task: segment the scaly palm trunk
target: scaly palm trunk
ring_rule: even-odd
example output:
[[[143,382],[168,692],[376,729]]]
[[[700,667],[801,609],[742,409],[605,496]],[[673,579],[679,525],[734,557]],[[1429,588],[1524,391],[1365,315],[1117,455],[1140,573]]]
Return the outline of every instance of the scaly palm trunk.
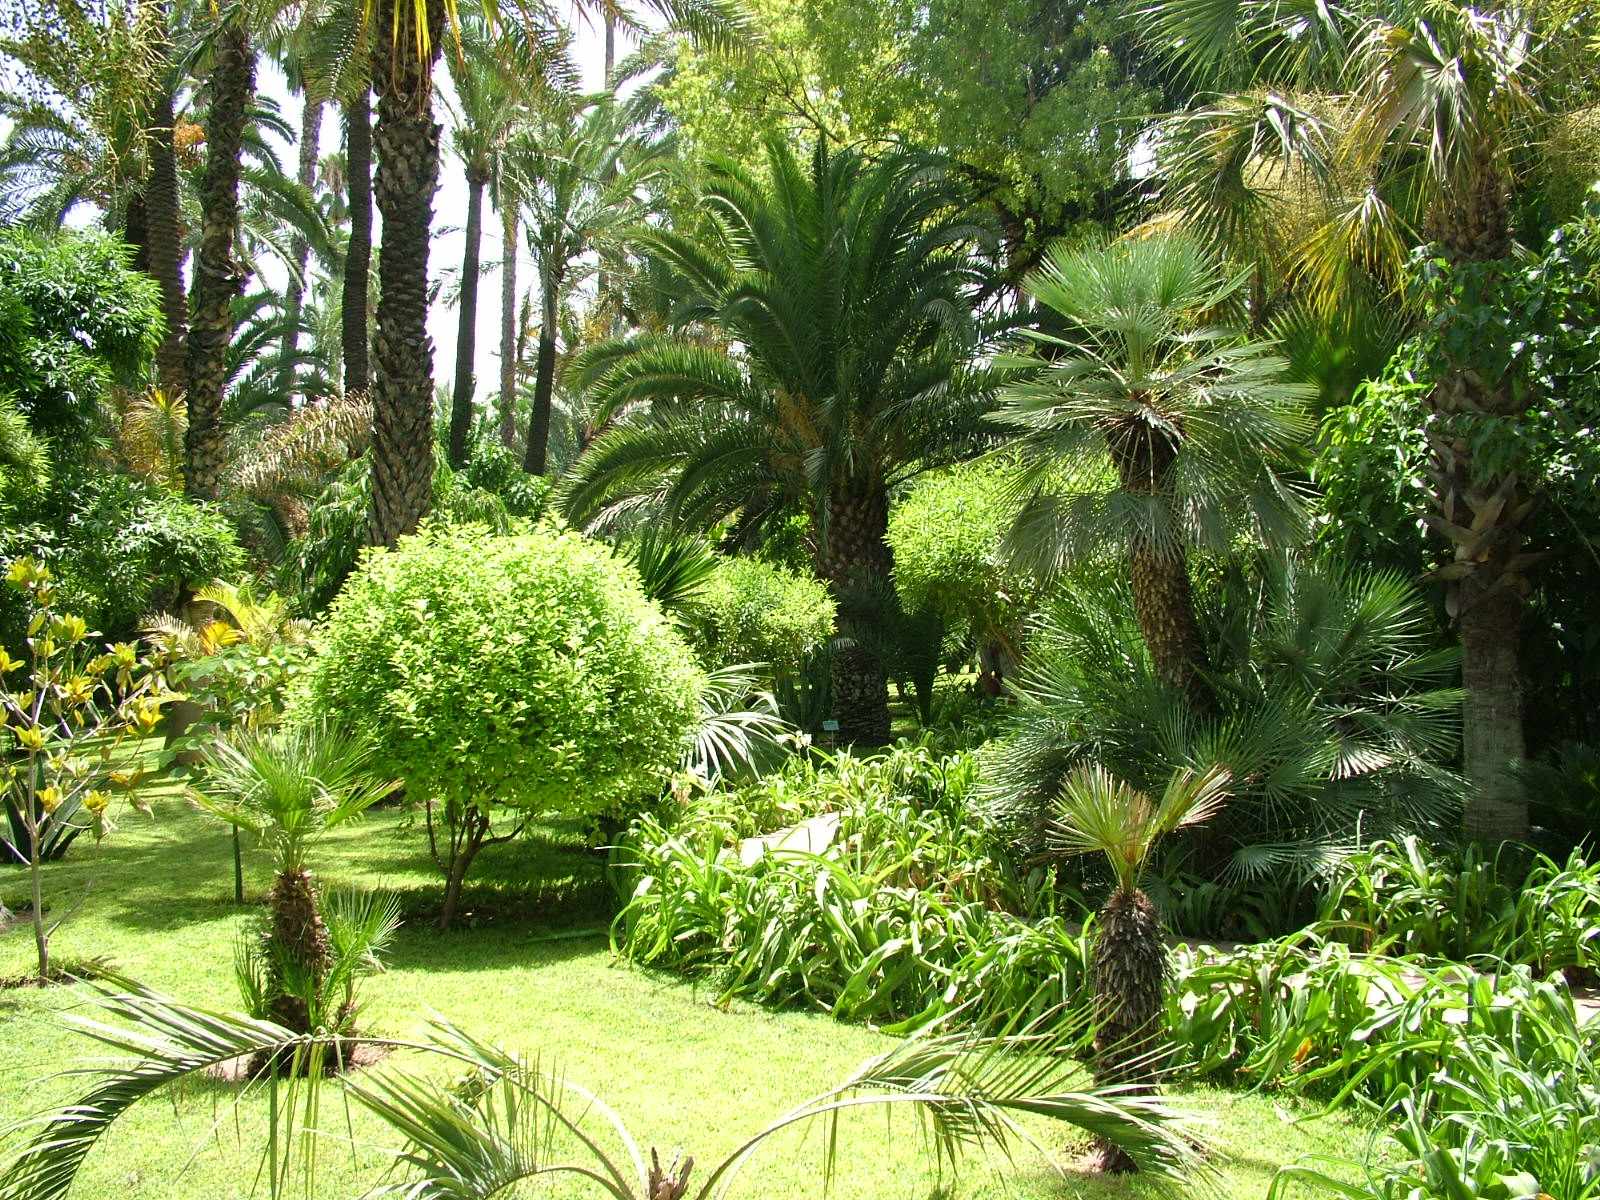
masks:
[[[149,144],[150,166],[145,198],[149,244],[149,271],[159,284],[165,328],[156,352],[157,377],[163,393],[174,398],[184,395],[187,383],[184,349],[188,331],[188,301],[182,278],[182,239],[179,183],[174,142],[175,111],[173,94],[163,81],[152,114]]]
[[[1201,674],[1207,662],[1196,618],[1186,554],[1181,544],[1157,545],[1145,536],[1136,536],[1129,548],[1130,581],[1136,617],[1160,681],[1184,693],[1194,707],[1203,711],[1212,707],[1212,696]],[[1110,432],[1106,443],[1123,489],[1140,497],[1166,494],[1177,459],[1177,448],[1170,439],[1141,424]]]
[[[1470,836],[1489,843],[1526,836],[1529,820],[1527,798],[1511,767],[1526,756],[1519,654],[1526,563],[1521,526],[1534,504],[1514,471],[1484,472],[1473,457],[1473,433],[1491,421],[1517,421],[1529,407],[1507,380],[1494,378],[1472,361],[1450,362],[1427,399],[1434,418],[1429,431],[1435,510],[1429,523],[1452,544],[1452,560],[1441,573],[1447,584],[1447,605],[1461,637],[1463,678],[1463,766],[1472,790],[1463,817]],[[1510,255],[1509,186],[1487,150],[1476,174],[1478,184],[1459,193],[1454,204],[1434,215],[1436,234],[1453,262],[1460,266],[1494,264]]]
[[[209,86],[209,107],[206,120],[207,158],[201,190],[202,230],[194,284],[194,305],[187,346],[187,395],[189,422],[186,434],[185,490],[192,498],[215,499],[223,463],[224,441],[222,406],[227,373],[226,356],[233,333],[232,303],[241,294],[247,273],[234,257],[239,217],[240,161],[246,110],[254,94],[254,60],[243,18],[236,14],[216,36]]]
[[[341,331],[344,389],[346,394],[366,392],[370,386],[368,309],[372,227],[371,131],[370,91],[364,88],[345,104],[347,198],[350,226],[343,273],[341,301]]]
[[[291,254],[295,268],[286,285],[286,309],[290,322],[284,338],[284,363],[278,379],[278,388],[281,395],[290,396],[294,385],[295,361],[299,346],[300,326],[304,295],[304,277],[309,261],[310,246],[305,238],[297,235],[291,241]],[[300,136],[297,180],[301,187],[314,196],[324,102],[304,93]]]
[[[881,484],[840,485],[827,499],[826,538],[820,538],[816,556],[817,577],[827,584],[838,608],[838,633],[845,643],[835,650],[832,660],[833,707],[842,741],[880,746],[890,740],[887,676],[879,650],[885,605],[893,602],[893,557],[887,541],[888,500]]]
[[[460,300],[456,362],[449,435],[449,462],[453,469],[460,469],[467,462],[467,446],[472,416],[472,402],[475,389],[474,368],[483,199],[488,180],[486,172],[469,166],[467,171],[468,203]]]
[[[135,270],[144,273],[149,273],[149,235],[148,214],[144,189],[136,189],[130,193],[124,208],[122,240],[130,249],[129,265]]]
[[[501,284],[499,429],[502,442],[508,449],[515,445],[515,394],[519,363],[519,348],[517,310],[517,264],[519,223],[516,204],[503,193],[500,200],[502,227],[502,275]]]
[[[373,397],[372,496],[368,538],[372,544],[392,545],[398,537],[413,532],[432,504],[433,447],[432,422],[433,355],[428,331],[428,258],[433,195],[438,178],[440,129],[432,114],[432,72],[443,30],[444,0],[424,0],[425,29],[417,29],[418,10],[411,0],[380,0],[374,44],[374,89],[379,103],[373,143],[378,157],[374,192],[383,223],[378,259],[379,284]],[[426,39],[426,53],[419,53],[419,34]]]
[[[559,279],[541,277],[541,325],[537,355],[534,393],[527,444],[524,455],[524,469],[529,473],[543,476],[548,464],[548,448],[553,406],[553,389],[556,354],[556,326]]]
[[[270,1018],[296,1032],[311,1032],[315,1014],[306,995],[319,996],[332,964],[332,951],[327,930],[320,914],[316,887],[308,870],[278,873],[267,896],[271,917],[268,934],[271,944],[266,958]]]
[[[1134,1085],[1149,1082],[1157,1072],[1152,1057],[1158,1048],[1167,979],[1167,961],[1158,912],[1142,890],[1117,887],[1098,916],[1092,964],[1095,1003],[1094,1076],[1101,1084]],[[1137,1168],[1126,1152],[1106,1140],[1096,1141],[1096,1164],[1100,1170],[1127,1172]]]

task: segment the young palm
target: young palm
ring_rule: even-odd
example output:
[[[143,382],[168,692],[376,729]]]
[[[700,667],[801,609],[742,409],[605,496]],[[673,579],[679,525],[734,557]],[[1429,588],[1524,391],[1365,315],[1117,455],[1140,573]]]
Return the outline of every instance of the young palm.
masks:
[[[1228,279],[1198,242],[1183,236],[1156,236],[1088,250],[1056,249],[1026,285],[1056,328],[1028,334],[1037,348],[1007,363],[1024,375],[1002,392],[997,420],[1015,433],[1025,499],[1011,536],[1017,551],[1054,570],[1110,545],[1127,552],[1137,614],[1159,676],[1203,707],[1209,702],[1201,675],[1206,658],[1195,617],[1187,567],[1191,550],[1231,546],[1242,531],[1265,543],[1284,542],[1298,530],[1300,506],[1278,471],[1307,439],[1311,426],[1304,407],[1312,390],[1287,378],[1285,362],[1269,343],[1247,339],[1221,318],[1235,306],[1242,279]]]
[[[889,493],[905,479],[974,451],[986,394],[966,385],[975,263],[964,247],[970,234],[946,185],[913,156],[892,153],[871,162],[853,151],[831,153],[821,144],[806,165],[781,140],[769,143],[764,176],[726,159],[710,163],[703,207],[709,232],[699,238],[667,231],[641,231],[635,241],[673,274],[679,332],[606,343],[581,356],[576,374],[591,390],[599,425],[611,427],[589,447],[570,477],[566,508],[578,520],[601,519],[642,504],[660,505],[677,522],[701,528],[738,514],[748,530],[799,513],[812,520],[814,570],[841,601],[841,632],[849,640],[834,656],[835,706],[843,737],[855,741],[886,741],[889,728],[885,676],[864,597],[883,591],[893,569],[886,537]]]
[[[275,875],[268,896],[270,915],[265,948],[265,1001],[271,1018],[290,1030],[310,1033],[315,997],[321,995],[334,961],[333,947],[320,909],[318,888],[308,867],[308,851],[324,834],[357,817],[396,786],[372,774],[372,749],[368,744],[323,725],[303,725],[262,730],[240,729],[206,753],[200,768],[200,785],[189,790],[193,802],[205,811],[262,840],[272,856]]]
[[[1049,844],[1062,855],[1102,853],[1110,863],[1116,882],[1097,918],[1092,964],[1096,1010],[1095,1043],[1097,1077],[1105,1083],[1136,1083],[1150,1078],[1164,1004],[1167,961],[1159,914],[1139,885],[1144,866],[1156,842],[1168,832],[1206,821],[1226,801],[1230,775],[1218,766],[1198,775],[1186,768],[1175,771],[1158,801],[1112,777],[1103,767],[1092,765],[1078,769],[1062,785],[1048,829]],[[1104,1142],[1099,1147],[1101,1169],[1128,1170],[1134,1165],[1119,1148]]]

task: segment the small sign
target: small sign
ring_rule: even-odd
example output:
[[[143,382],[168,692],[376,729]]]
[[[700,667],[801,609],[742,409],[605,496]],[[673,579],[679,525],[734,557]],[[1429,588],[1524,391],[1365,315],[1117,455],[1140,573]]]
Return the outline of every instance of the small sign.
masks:
[[[822,731],[829,733],[835,733],[839,731],[840,727],[840,723],[836,720],[832,719],[822,721]]]

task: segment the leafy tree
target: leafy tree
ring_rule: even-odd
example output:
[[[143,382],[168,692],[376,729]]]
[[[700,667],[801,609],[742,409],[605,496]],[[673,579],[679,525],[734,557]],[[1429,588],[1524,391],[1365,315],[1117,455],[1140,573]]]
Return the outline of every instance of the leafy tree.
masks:
[[[448,884],[439,924],[449,926],[473,859],[490,838],[491,819],[506,808],[521,822],[539,813],[592,818],[654,791],[679,757],[696,719],[704,679],[683,641],[642,593],[628,568],[604,547],[571,534],[532,532],[496,537],[481,527],[430,527],[386,552],[369,555],[330,609],[305,697],[315,713],[354,723],[379,744],[383,768],[404,778],[409,793],[428,805],[430,844]]]
[[[1219,316],[1234,300],[1243,280],[1226,278],[1201,245],[1183,236],[1156,236],[1088,250],[1055,249],[1027,286],[1052,324],[1028,335],[1035,348],[1009,362],[1025,375],[1003,391],[996,420],[1015,433],[1024,503],[1011,532],[1017,551],[1051,571],[1108,547],[1127,553],[1136,613],[1160,679],[1202,708],[1210,703],[1204,674],[1207,663],[1192,600],[1189,559],[1196,549],[1227,550],[1240,534],[1280,546],[1299,534],[1299,502],[1281,474],[1311,432],[1303,407],[1311,389],[1286,378],[1286,365],[1270,343],[1248,339]]]
[[[323,725],[305,724],[258,730],[240,728],[208,749],[199,766],[199,783],[189,789],[190,798],[206,812],[262,840],[271,854],[275,876],[267,897],[271,915],[261,949],[263,1015],[298,1034],[324,1028],[342,1033],[350,1012],[328,1010],[328,983],[337,958],[321,910],[319,889],[308,867],[308,851],[327,833],[355,819],[397,786],[376,773],[374,749],[357,737]]]
[[[637,240],[675,276],[678,333],[641,335],[586,350],[577,367],[578,380],[591,388],[601,425],[612,422],[572,471],[565,506],[576,519],[603,519],[648,501],[659,502],[669,519],[705,527],[737,514],[751,531],[798,512],[812,518],[814,572],[833,592],[846,645],[834,657],[835,697],[843,736],[860,741],[886,741],[889,728],[884,667],[872,642],[876,599],[891,586],[892,560],[886,537],[890,489],[973,449],[985,399],[962,364],[972,339],[969,301],[977,273],[964,245],[974,231],[953,208],[950,187],[915,156],[894,153],[870,162],[855,151],[832,152],[820,141],[809,164],[802,164],[784,142],[767,144],[767,182],[733,160],[715,159],[708,167],[703,208],[710,227],[704,236],[648,229]]]
[[[783,567],[743,557],[715,559],[706,584],[684,604],[684,619],[690,640],[707,664],[716,667],[755,663],[765,664],[776,683],[799,676],[812,656],[827,645],[835,625],[834,603],[824,587],[813,578]]]
[[[1154,845],[1169,832],[1206,822],[1227,799],[1228,770],[1215,766],[1199,774],[1183,767],[1173,773],[1158,801],[1118,780],[1098,765],[1088,765],[1069,775],[1055,801],[1049,832],[1051,848],[1061,855],[1103,854],[1111,866],[1115,885],[1096,919],[1093,958],[1096,1071],[1101,1082],[1120,1085],[1147,1080],[1153,1072],[1164,1012],[1167,954],[1158,911],[1138,884]],[[1134,1160],[1117,1145],[1101,1139],[1097,1148],[1100,1169],[1123,1171],[1136,1168]]]

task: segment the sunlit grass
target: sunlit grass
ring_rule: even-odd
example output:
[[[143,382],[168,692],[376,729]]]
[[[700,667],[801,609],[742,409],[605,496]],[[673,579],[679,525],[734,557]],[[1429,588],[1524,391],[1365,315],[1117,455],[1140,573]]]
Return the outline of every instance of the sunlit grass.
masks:
[[[642,1144],[691,1153],[708,1164],[781,1111],[832,1084],[889,1043],[886,1036],[819,1015],[711,1005],[711,993],[672,978],[614,965],[604,935],[610,901],[602,860],[560,830],[485,852],[462,929],[442,936],[425,921],[439,888],[419,821],[387,809],[330,836],[312,866],[325,881],[397,890],[415,916],[397,942],[388,972],[366,984],[365,1027],[391,1035],[416,1035],[431,1015],[442,1014],[478,1035],[553,1063],[618,1109]],[[97,848],[85,840],[48,873],[52,909],[70,914],[54,944],[63,959],[103,958],[142,981],[191,1002],[233,1008],[232,946],[250,912],[233,905],[229,833],[183,805],[176,784],[157,789],[154,819],[127,814],[115,835]],[[190,1200],[267,1194],[256,1176],[264,1101],[253,1098],[235,1108],[231,1089],[211,1083],[189,1090],[177,1103],[147,1102],[90,1158],[75,1194],[93,1200],[156,1197]],[[1147,1184],[1075,1178],[1070,1188],[1033,1156],[971,1165],[951,1186],[923,1169],[914,1122],[868,1117],[846,1134],[833,1195],[840,1197],[1144,1196]],[[1343,1120],[1294,1124],[1307,1110],[1260,1097],[1201,1089],[1185,1098],[1210,1119],[1227,1197],[1264,1197],[1273,1168],[1306,1152],[1350,1151],[1367,1135]],[[49,1076],[95,1050],[59,1028],[57,1012],[83,999],[80,989],[0,991],[0,1111],[17,1117],[73,1095],[73,1081]],[[337,1104],[325,1113],[320,1197],[359,1196],[387,1159],[380,1129],[359,1118],[348,1130]],[[767,1197],[819,1197],[820,1131],[779,1138],[739,1186],[739,1195]],[[32,942],[23,927],[0,937],[0,976],[26,971]],[[258,901],[269,879],[265,856],[247,850],[246,894]],[[1062,1132],[1045,1129],[1052,1151],[1069,1165],[1081,1148]],[[15,907],[26,880],[19,872],[0,875],[0,898]]]

